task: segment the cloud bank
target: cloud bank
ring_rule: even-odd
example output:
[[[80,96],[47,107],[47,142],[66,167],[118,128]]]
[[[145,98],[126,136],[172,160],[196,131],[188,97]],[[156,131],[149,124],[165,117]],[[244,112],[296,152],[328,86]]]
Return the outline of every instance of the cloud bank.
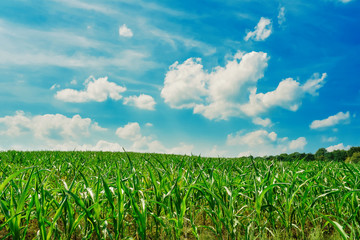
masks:
[[[30,134],[39,139],[58,139],[59,137],[63,139],[77,139],[86,136],[90,136],[90,131],[103,131],[107,130],[99,126],[96,122],[92,122],[91,118],[83,118],[79,115],[75,115],[70,118],[60,114],[50,114],[31,116],[26,116],[23,111],[17,111],[14,116],[7,116],[0,118],[0,125],[4,130],[0,130],[0,135],[3,135],[11,137],[15,137],[27,134]]]
[[[194,147],[193,145],[189,145],[182,143],[178,146],[171,148],[166,147],[159,141],[150,136],[144,136],[141,132],[141,128],[138,122],[131,122],[121,127],[116,130],[116,134],[119,138],[130,141],[132,144],[129,150],[131,151],[148,152],[166,153],[187,154],[191,154]]]
[[[273,155],[291,151],[298,151],[303,150],[306,145],[307,145],[307,141],[305,137],[300,137],[294,140],[290,140],[286,137],[279,138],[277,133],[264,130],[256,130],[251,132],[246,133],[243,131],[235,132],[237,133],[228,134],[226,144],[229,146],[236,146],[240,149],[247,149],[243,152],[239,152],[241,153],[237,156],[259,155],[257,156]]]

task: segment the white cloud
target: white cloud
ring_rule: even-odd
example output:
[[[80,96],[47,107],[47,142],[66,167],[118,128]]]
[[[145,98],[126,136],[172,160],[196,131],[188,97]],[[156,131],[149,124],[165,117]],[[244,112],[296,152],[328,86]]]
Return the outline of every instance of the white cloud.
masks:
[[[278,14],[277,19],[278,17],[278,24],[281,25],[286,21],[285,12],[285,7],[281,7]]]
[[[103,140],[99,140],[95,145],[87,144],[79,145],[78,143],[72,142],[68,142],[60,144],[53,144],[51,145],[46,147],[46,149],[60,151],[107,151],[112,152],[123,151],[123,147],[119,144],[118,143],[114,143]]]
[[[164,82],[164,86],[161,92],[161,96],[164,98],[165,102],[169,104],[173,108],[190,108],[194,106],[196,102],[201,102],[204,100],[201,98],[207,95],[206,85],[209,77],[207,73],[203,69],[200,58],[194,59],[195,58],[190,58],[182,64],[180,64],[177,62],[170,66],[169,70],[166,75]]]
[[[325,149],[329,152],[332,152],[336,150],[349,150],[351,146],[349,145],[345,147],[343,144],[344,143],[341,143],[336,145],[330,146],[327,148]]]
[[[132,96],[124,98],[124,104],[134,106],[141,109],[150,110],[154,110],[155,108],[153,107],[157,104],[156,103],[153,97],[148,95],[142,94],[138,95],[140,96]]]
[[[265,130],[256,130],[258,131],[251,132],[241,136],[241,132],[236,133],[235,135],[231,134],[230,133],[227,137],[227,144],[230,145],[247,145],[251,147],[264,144],[270,142],[275,142],[277,138],[277,134],[274,132],[270,132],[270,133]]]
[[[306,138],[304,137],[299,137],[298,139],[294,140],[291,141],[289,145],[289,149],[292,150],[297,150],[295,149],[303,150],[307,143]]]
[[[206,153],[201,156],[216,157],[228,157],[227,155],[227,151],[225,150],[217,149],[220,148],[216,145],[214,146],[213,146],[211,150],[208,152],[204,152]]]
[[[255,118],[251,121],[255,124],[265,127],[271,126],[272,124],[271,120],[268,118],[263,119],[259,117]]]
[[[311,123],[310,128],[312,129],[316,129],[330,127],[334,126],[341,123],[345,123],[350,119],[350,115],[349,111],[345,113],[341,112],[337,113],[336,115],[330,116],[328,118],[321,120],[315,120]]]
[[[320,75],[317,73],[315,73],[302,87],[303,92],[308,93],[314,96],[317,96],[318,94],[317,90],[318,91],[324,85],[325,81],[324,81],[327,76],[326,72],[325,74],[324,72],[320,78]]]
[[[31,116],[26,116],[24,112],[19,111],[13,116],[6,116],[0,119],[0,125],[6,130],[0,131],[0,135],[4,135],[8,136],[15,137],[31,133],[35,138],[40,139],[56,139],[60,137],[64,139],[74,139],[90,135],[90,131],[102,131],[107,130],[100,127],[96,122],[92,122],[90,118],[83,118],[79,115],[75,115],[71,118],[65,116],[60,114],[50,114]]]
[[[157,63],[144,60],[147,56],[142,52],[138,52],[131,50],[125,50],[116,55],[108,57],[96,56],[92,56],[84,54],[77,54],[73,56],[68,56],[60,53],[48,52],[43,49],[39,49],[36,53],[26,49],[23,53],[19,52],[11,52],[6,49],[0,49],[0,55],[7,59],[0,58],[0,63],[6,65],[42,66],[54,66],[70,68],[101,68],[111,66],[115,66],[120,69],[135,70],[142,71],[153,68],[158,65]]]
[[[274,132],[269,132],[265,130],[256,130],[256,131],[245,133],[242,131],[237,132],[236,134],[228,134],[226,144],[229,146],[233,146],[237,148],[232,151],[236,150],[238,152],[238,156],[246,156],[253,155],[258,156],[273,155],[280,154],[286,152],[292,152],[297,149],[303,150],[307,142],[304,137],[300,137],[294,140],[290,140],[286,137],[280,137]]]
[[[189,145],[184,143],[179,143],[181,145],[170,148],[165,147],[161,142],[157,140],[150,136],[142,136],[140,125],[136,122],[132,122],[122,127],[119,127],[116,131],[116,135],[121,138],[125,140],[129,140],[132,144],[128,150],[132,151],[145,152],[169,153],[184,154],[191,154],[191,152],[194,147],[193,145]]]
[[[131,29],[126,26],[126,24],[123,24],[123,25],[119,27],[119,35],[123,37],[127,37],[129,38],[133,37],[133,33]]]
[[[260,52],[252,52],[248,53],[238,52],[227,62],[225,67],[217,66],[210,72],[204,70],[200,58],[190,58],[181,64],[177,62],[170,66],[164,80],[164,86],[161,92],[161,96],[168,105],[173,108],[180,109],[188,108],[193,110],[194,113],[200,114],[209,119],[221,119],[225,120],[231,117],[238,116],[256,116],[267,111],[270,107],[281,107],[295,112],[301,104],[301,100],[306,94],[317,95],[317,90],[323,86],[326,72],[321,77],[316,73],[303,85],[291,78],[283,80],[274,91],[266,93],[256,93],[257,89],[256,87],[258,80],[264,76],[264,72],[268,64],[269,58],[266,53]],[[268,120],[265,121],[261,124],[268,124]],[[260,123],[257,119],[255,122]]]
[[[301,104],[301,100],[304,96],[306,94],[316,95],[318,89],[322,87],[324,80],[327,76],[324,72],[321,77],[316,74],[310,79],[301,87],[300,83],[291,78],[288,78],[280,82],[277,88],[273,91],[265,93],[256,93],[257,89],[253,88],[251,91],[248,103],[241,106],[241,110],[246,114],[250,116],[254,116],[267,111],[269,108],[277,106],[293,111],[297,111]]]
[[[87,145],[83,145],[77,149],[75,150],[92,151],[111,151],[109,152],[123,151],[123,147],[119,144],[118,143],[114,143],[103,140],[99,140],[96,144],[95,146]]]
[[[244,39],[245,41],[249,41],[247,40],[252,39],[256,41],[263,41],[271,35],[272,31],[272,24],[271,20],[263,17],[261,17],[261,18],[254,30],[255,31],[249,32],[248,32]]]
[[[181,65],[177,62],[172,65],[166,75],[163,88],[161,94],[167,104],[174,108],[182,109],[183,108],[193,108],[195,113],[201,114],[210,119],[226,119],[231,116],[238,116],[241,114],[239,101],[243,90],[247,91],[247,86],[256,84],[259,79],[263,77],[265,68],[267,67],[268,58],[266,53],[260,52],[243,53],[239,52],[234,55],[233,59],[229,60],[224,68],[219,66],[209,73],[203,69],[200,58],[195,59],[191,58],[187,60]]]
[[[140,127],[138,123],[136,122],[131,122],[133,123],[129,123],[123,127],[119,127],[116,131],[116,135],[121,138],[124,139],[134,141],[138,139],[142,138],[141,132],[140,131]]]
[[[107,77],[95,79],[95,78],[91,76],[84,82],[85,90],[79,91],[72,89],[65,89],[57,92],[54,98],[67,102],[75,102],[80,103],[92,101],[102,102],[110,98],[114,100],[118,100],[122,98],[120,94],[126,90],[126,88],[118,85],[112,82],[109,82]]]

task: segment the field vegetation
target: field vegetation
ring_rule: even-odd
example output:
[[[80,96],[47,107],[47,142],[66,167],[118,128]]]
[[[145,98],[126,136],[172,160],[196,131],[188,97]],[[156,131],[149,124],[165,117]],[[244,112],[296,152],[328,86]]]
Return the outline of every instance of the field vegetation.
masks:
[[[320,149],[314,154],[282,154],[278,156],[231,158],[208,158],[193,156],[130,153],[86,152],[22,152],[14,151],[0,152],[0,239],[360,239],[360,169],[358,164],[360,148],[353,148],[348,151],[336,151],[329,153],[324,149]]]

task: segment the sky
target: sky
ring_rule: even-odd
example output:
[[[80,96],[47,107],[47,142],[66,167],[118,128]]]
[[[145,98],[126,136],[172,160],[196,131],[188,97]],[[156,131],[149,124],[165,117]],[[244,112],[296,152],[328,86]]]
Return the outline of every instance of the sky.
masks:
[[[360,77],[360,0],[276,1],[240,0],[177,1],[129,0],[97,1],[93,0],[13,0],[0,2],[0,150],[64,150],[129,151],[186,154],[215,157],[260,156],[297,152],[315,153],[320,147],[331,151],[360,145]]]

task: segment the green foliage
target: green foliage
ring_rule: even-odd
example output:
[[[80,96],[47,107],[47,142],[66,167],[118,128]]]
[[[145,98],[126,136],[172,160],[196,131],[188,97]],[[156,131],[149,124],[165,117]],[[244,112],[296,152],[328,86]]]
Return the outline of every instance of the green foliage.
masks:
[[[360,161],[360,152],[354,152],[350,158],[349,156],[346,160],[346,163],[359,163]]]
[[[324,149],[314,154],[294,153],[277,156],[224,159],[189,156],[152,154],[92,152],[0,152],[0,239],[285,239],[315,239],[318,235],[328,240],[336,236],[343,239],[360,239],[360,189],[359,168],[355,165],[345,163],[338,159],[343,159],[345,151],[335,151],[330,154]],[[360,152],[354,152],[350,159],[360,159]],[[331,159],[334,161],[310,161],[322,157]]]

